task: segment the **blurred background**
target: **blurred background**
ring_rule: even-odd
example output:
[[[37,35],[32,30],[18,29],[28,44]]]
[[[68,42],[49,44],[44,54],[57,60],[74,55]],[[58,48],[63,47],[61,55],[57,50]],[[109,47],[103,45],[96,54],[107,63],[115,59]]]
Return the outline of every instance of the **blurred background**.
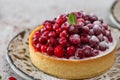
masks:
[[[19,76],[15,74],[13,70],[12,71],[8,64],[5,57],[6,51],[7,46],[10,40],[18,33],[23,30],[27,28],[33,28],[37,25],[41,24],[44,20],[49,19],[51,19],[59,15],[60,14],[69,12],[74,11],[78,11],[82,10],[88,13],[93,13],[103,18],[105,22],[112,25],[112,23],[109,18],[109,11],[112,4],[115,0],[0,0],[0,52],[0,75],[1,75],[3,80],[7,80],[8,77],[13,76],[17,78],[19,80],[23,80],[23,79],[19,77]]]

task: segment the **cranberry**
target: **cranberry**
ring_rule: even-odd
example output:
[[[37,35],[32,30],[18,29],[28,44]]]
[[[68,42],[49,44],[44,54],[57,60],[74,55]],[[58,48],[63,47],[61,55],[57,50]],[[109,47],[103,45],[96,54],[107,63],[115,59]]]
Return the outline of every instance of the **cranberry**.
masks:
[[[95,49],[95,50],[92,51],[92,56],[97,56],[99,53],[99,51]]]
[[[109,41],[112,42],[113,41],[112,36],[110,31],[106,30],[106,34],[105,34]]]
[[[66,18],[64,15],[61,15],[57,18],[56,23],[61,26],[67,19]]]
[[[54,30],[58,29],[60,27],[56,22],[53,27]]]
[[[91,57],[92,55],[91,51],[91,47],[87,46],[84,46],[83,51],[83,52],[86,58],[87,57]]]
[[[85,27],[82,27],[82,32],[84,33],[88,33],[89,32],[89,28],[87,26],[83,26]]]
[[[79,18],[80,18],[80,16],[79,12],[73,12],[76,17]]]
[[[50,23],[46,23],[45,26],[46,30],[52,31],[50,30],[54,29],[52,28],[52,24]]]
[[[49,55],[53,55],[54,51],[53,47],[49,46],[48,48],[47,46],[47,54]]]
[[[84,44],[89,42],[88,35],[86,34],[81,34],[81,43],[83,43]]]
[[[49,32],[50,31],[44,31],[42,35],[47,36],[48,36]]]
[[[99,41],[99,40],[96,36],[92,36],[89,40],[89,43],[91,47],[96,47],[98,45]]]
[[[90,35],[94,35],[93,29],[90,29],[89,34]]]
[[[42,52],[46,52],[47,50],[47,45],[41,45],[41,50]]]
[[[46,44],[47,42],[47,37],[46,36],[42,36],[39,38],[39,42],[42,44]]]
[[[75,24],[75,27],[80,28],[82,28],[85,24],[83,22],[79,22],[76,26]]]
[[[64,30],[60,33],[60,37],[68,37],[68,34],[66,30]]]
[[[63,31],[61,30],[63,29],[59,28],[57,29],[56,30],[56,34],[59,34]]]
[[[63,46],[64,47],[68,46],[67,45],[67,41],[65,37],[61,37],[59,40],[59,44]]]
[[[57,45],[57,40],[52,37],[51,36],[49,40],[48,38],[47,44],[48,42],[48,45],[54,46]]]
[[[68,22],[64,22],[66,23],[62,24],[61,28],[64,30],[68,30],[68,29],[70,25]]]
[[[34,38],[39,38],[41,35],[41,31],[40,33],[39,31],[35,33]]]
[[[83,18],[79,18],[78,20],[77,18],[78,25],[80,23],[84,23],[85,22]]]
[[[33,38],[33,43],[35,46],[38,42],[39,44],[39,38]]]
[[[78,49],[78,57],[81,58],[79,59],[84,58],[84,54],[82,50],[83,49]]]
[[[41,33],[44,33],[42,32],[46,31],[46,28],[45,27],[41,29]]]
[[[14,77],[9,77],[8,80],[18,80]]]
[[[64,49],[60,46],[59,45],[55,47],[54,52],[55,56],[59,57],[60,58],[64,56]]]
[[[56,37],[56,33],[53,31],[49,31],[51,32],[47,35],[50,37]]]
[[[87,20],[85,21],[85,25],[92,23],[91,22]]]
[[[93,14],[90,14],[89,19],[91,22],[92,23],[97,20],[98,20],[97,16]]]
[[[73,26],[70,26],[69,28],[69,32],[73,34],[75,34],[79,33],[79,29]]]
[[[93,30],[96,35],[102,34],[101,33],[101,29],[99,25],[94,25]]]
[[[93,24],[96,25],[100,25],[102,23],[99,21],[94,21]]]
[[[107,43],[104,41],[103,41],[99,43],[99,48],[101,51],[105,51],[108,47]]]
[[[91,29],[93,28],[93,24],[87,24],[86,26],[90,27],[88,28]]]
[[[106,31],[107,29],[108,31],[108,25],[104,23],[102,25]]]
[[[67,48],[67,52],[69,56],[74,56],[75,54],[75,47],[73,46],[71,46]]]
[[[38,51],[41,51],[41,44],[37,43],[36,46],[35,46]]]
[[[69,39],[70,43],[73,44],[80,44],[80,38],[78,34],[74,34],[70,36]]]
[[[101,34],[97,36],[99,40],[99,41],[103,41],[104,40],[103,35],[104,34]]]

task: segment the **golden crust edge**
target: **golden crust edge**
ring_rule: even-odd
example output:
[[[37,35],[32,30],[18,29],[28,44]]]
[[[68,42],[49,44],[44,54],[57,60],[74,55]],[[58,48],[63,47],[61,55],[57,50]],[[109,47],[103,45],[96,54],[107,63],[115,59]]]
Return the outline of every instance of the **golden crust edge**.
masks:
[[[115,56],[116,48],[116,47],[108,54],[105,55],[97,58],[85,60],[67,60],[55,58],[48,56],[44,55],[41,53],[36,51],[32,45],[32,41],[31,41],[34,34],[34,33],[44,27],[42,26],[38,26],[40,27],[35,28],[33,32],[30,34],[29,41],[30,54],[30,58],[33,64],[38,68],[44,72],[45,72],[52,75],[56,76],[60,78],[76,79],[90,78],[101,74],[107,70],[113,65]],[[56,69],[53,69],[54,66],[56,66]],[[68,71],[66,70],[72,70],[70,71],[66,72]],[[89,69],[92,68],[93,68],[94,66],[94,69]],[[92,73],[89,72],[93,71],[92,72]],[[77,71],[80,70],[79,72]],[[40,63],[41,62],[43,63]],[[50,67],[47,67],[48,66]],[[85,70],[86,69],[88,70]],[[91,71],[88,71],[89,70]]]

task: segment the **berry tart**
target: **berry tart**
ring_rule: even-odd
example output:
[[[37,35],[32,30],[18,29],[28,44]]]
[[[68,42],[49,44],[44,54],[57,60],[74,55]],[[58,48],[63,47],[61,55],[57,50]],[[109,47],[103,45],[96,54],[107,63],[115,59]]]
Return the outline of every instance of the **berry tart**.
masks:
[[[67,14],[63,14],[52,20],[47,20],[41,25],[34,29],[30,35],[29,40],[30,58],[32,62],[36,67],[44,72],[55,76],[60,78],[73,79],[78,79],[89,78],[94,77],[101,74],[106,71],[113,65],[115,58],[116,46],[116,42],[114,38],[108,25],[104,23],[102,19],[93,14],[86,14],[85,12],[81,11],[79,12],[72,12]]]

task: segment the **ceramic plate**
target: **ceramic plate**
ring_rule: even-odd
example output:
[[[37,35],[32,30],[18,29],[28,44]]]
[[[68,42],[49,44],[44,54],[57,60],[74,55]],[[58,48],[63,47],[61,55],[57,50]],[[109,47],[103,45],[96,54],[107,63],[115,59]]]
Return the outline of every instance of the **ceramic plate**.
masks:
[[[27,80],[63,80],[47,74],[37,69],[31,62],[29,57],[28,38],[31,31],[32,30],[29,29],[25,30],[16,35],[10,42],[7,49],[7,55],[6,53],[7,60],[11,67],[16,73],[22,77]],[[88,79],[85,80],[120,80],[120,47],[118,45],[117,54],[116,53],[117,57],[115,62],[112,68],[105,73],[101,75],[94,78]],[[116,35],[120,34],[120,32],[118,30],[114,30],[114,32]],[[117,38],[119,41],[120,43],[120,41],[118,38]],[[120,44],[119,42],[119,45],[120,45]]]
[[[115,1],[112,5],[110,9],[110,18],[112,22],[116,25],[116,27],[120,29],[120,6],[119,8],[120,4],[120,0],[115,0]]]

